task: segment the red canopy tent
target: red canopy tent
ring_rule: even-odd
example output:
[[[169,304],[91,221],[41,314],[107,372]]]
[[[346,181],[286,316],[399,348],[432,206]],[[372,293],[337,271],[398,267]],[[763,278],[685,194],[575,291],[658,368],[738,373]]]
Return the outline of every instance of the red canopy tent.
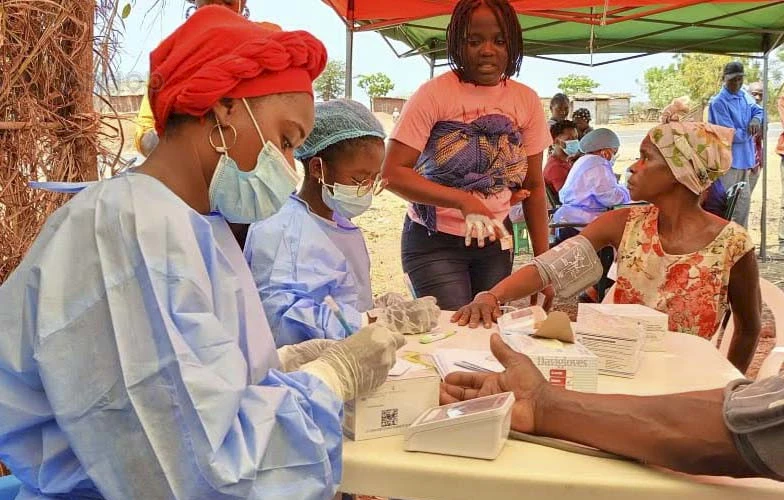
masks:
[[[702,52],[745,56],[763,60],[764,102],[767,103],[768,54],[784,41],[784,1],[722,0],[718,1],[672,0],[510,0],[523,27],[525,56],[554,60],[576,64],[586,64],[557,56],[567,54],[625,54],[606,61],[587,63],[592,66],[612,63],[662,52]],[[346,58],[347,78],[346,86],[347,96],[351,97],[353,38],[355,32],[378,31],[399,57],[423,56],[432,70],[446,61],[445,41],[447,24],[457,0],[321,0],[331,7],[344,22],[347,30]],[[766,256],[767,170],[763,169],[762,244],[760,250],[762,258]],[[404,52],[399,52],[389,40],[402,42],[410,48]],[[763,144],[763,162],[767,152],[767,132]]]

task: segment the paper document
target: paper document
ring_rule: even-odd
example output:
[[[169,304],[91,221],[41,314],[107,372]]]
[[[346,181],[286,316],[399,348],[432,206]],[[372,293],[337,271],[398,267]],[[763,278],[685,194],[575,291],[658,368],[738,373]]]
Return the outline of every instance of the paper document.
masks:
[[[395,365],[390,370],[388,374],[391,377],[399,377],[403,375],[413,368],[421,368],[421,366],[411,362],[405,359],[398,358]]]
[[[501,372],[505,369],[495,358],[489,350],[450,349],[446,348],[435,350],[432,356],[439,374],[443,380],[450,373],[462,371],[482,371],[480,370],[471,370],[457,364],[468,365],[473,365],[484,370],[495,372]]]

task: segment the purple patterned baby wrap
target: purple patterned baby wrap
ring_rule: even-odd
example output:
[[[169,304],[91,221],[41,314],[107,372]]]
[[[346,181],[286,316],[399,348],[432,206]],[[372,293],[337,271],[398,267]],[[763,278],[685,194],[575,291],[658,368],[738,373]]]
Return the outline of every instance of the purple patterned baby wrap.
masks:
[[[490,114],[479,118],[470,123],[451,121],[439,121],[432,128],[430,137],[415,167],[415,171],[427,179],[436,183],[470,192],[476,191],[486,195],[498,193],[508,188],[515,189],[521,188],[527,171],[527,157],[523,146],[521,133],[509,118],[500,114]],[[413,205],[415,212],[425,226],[432,231],[436,231],[436,207],[417,203]]]

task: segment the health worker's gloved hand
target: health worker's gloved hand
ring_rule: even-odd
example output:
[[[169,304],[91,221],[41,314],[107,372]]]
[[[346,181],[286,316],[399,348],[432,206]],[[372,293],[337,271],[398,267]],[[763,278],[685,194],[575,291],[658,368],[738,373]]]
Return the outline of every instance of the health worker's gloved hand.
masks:
[[[423,297],[417,299],[388,306],[381,311],[378,317],[379,322],[391,330],[405,334],[416,334],[428,332],[437,326],[440,314],[440,309],[437,304],[435,297]]]
[[[486,216],[472,213],[466,216],[465,246],[470,246],[472,238],[476,238],[480,248],[484,247],[485,243],[485,239],[489,238],[492,243],[499,239],[510,235],[501,222]]]
[[[346,339],[335,343],[322,353],[320,357],[302,366],[299,370],[315,376],[324,382],[342,401],[350,401],[379,387],[386,379],[389,371],[396,362],[396,351],[406,343],[403,336],[377,324],[373,324],[363,328]]]
[[[313,339],[296,344],[280,347],[277,351],[281,366],[281,370],[285,372],[297,371],[303,365],[318,358],[324,351],[335,344],[338,340],[326,339]]]

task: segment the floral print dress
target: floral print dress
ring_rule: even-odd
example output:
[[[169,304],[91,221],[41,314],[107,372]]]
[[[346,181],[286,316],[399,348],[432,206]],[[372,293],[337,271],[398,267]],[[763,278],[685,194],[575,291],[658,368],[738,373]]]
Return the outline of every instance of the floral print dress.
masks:
[[[728,223],[713,241],[699,251],[683,255],[666,254],[661,245],[658,232],[658,210],[655,206],[633,207],[627,220],[618,255],[618,277],[613,298],[615,303],[641,304],[669,314],[669,330],[711,338],[717,330],[722,317],[729,306],[727,295],[731,267],[754,247],[750,237],[744,228],[733,222]]]

